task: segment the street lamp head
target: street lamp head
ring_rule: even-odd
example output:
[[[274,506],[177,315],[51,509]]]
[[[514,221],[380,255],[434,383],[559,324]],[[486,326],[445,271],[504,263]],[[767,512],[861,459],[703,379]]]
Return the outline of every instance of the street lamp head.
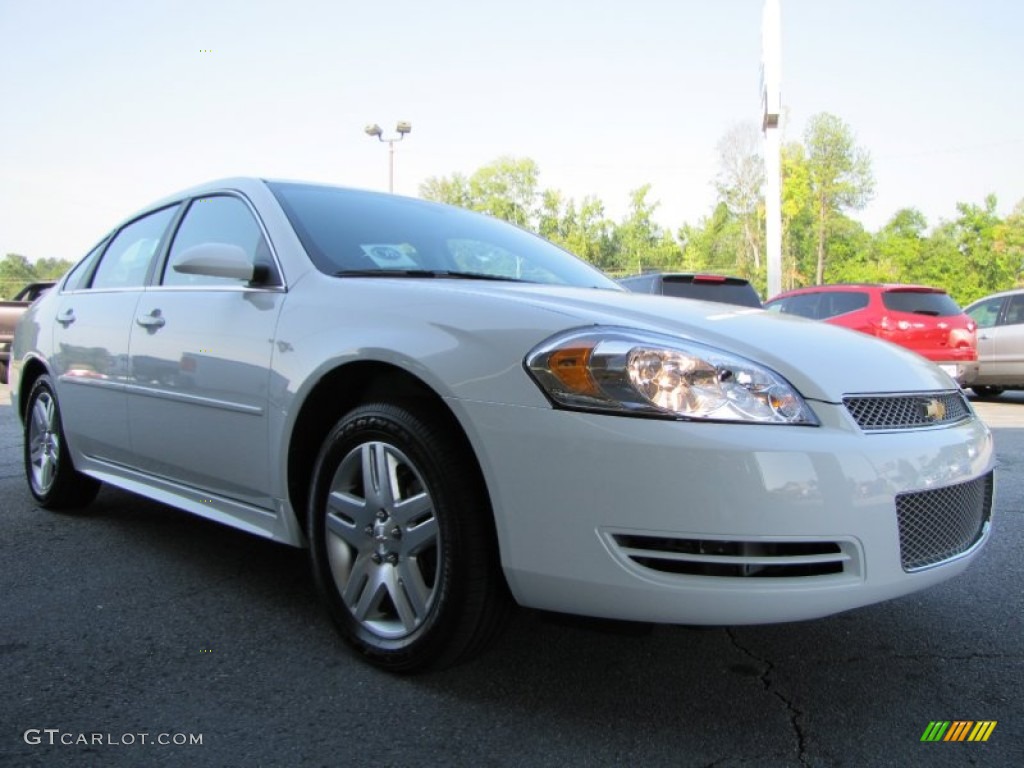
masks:
[[[382,130],[378,124],[374,123],[366,126],[364,130],[369,136],[380,138],[382,134]]]
[[[399,121],[396,126],[396,130],[400,135],[404,135],[410,133],[412,127],[411,122],[405,121]]]

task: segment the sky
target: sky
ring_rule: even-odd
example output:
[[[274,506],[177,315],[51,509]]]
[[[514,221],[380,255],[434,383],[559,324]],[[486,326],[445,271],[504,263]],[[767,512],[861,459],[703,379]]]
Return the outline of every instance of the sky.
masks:
[[[413,131],[395,147],[395,193],[415,196],[427,178],[467,174],[504,156],[532,158],[540,168],[540,185],[575,199],[596,195],[616,221],[624,215],[631,190],[650,183],[658,223],[672,231],[712,213],[718,141],[736,123],[760,120],[761,0],[518,0],[514,3],[461,0],[333,0],[146,0],[0,0],[0,253],[76,260],[117,223],[153,200],[203,181],[237,175],[309,180],[379,190],[388,188],[388,148],[362,130],[376,122],[391,136],[397,120],[411,121]],[[780,0],[782,41],[781,84],[785,140],[801,139],[810,116],[828,111],[845,121],[872,159],[877,195],[856,217],[873,232],[903,207],[917,207],[932,225],[955,217],[957,202],[979,203],[994,193],[1002,216],[1024,197],[1024,4],[1018,0]]]

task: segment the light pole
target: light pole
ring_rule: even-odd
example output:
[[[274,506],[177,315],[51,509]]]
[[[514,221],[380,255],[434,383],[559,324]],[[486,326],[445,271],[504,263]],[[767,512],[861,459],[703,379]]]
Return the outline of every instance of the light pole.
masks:
[[[762,127],[765,138],[765,177],[767,290],[766,297],[773,297],[782,290],[781,157],[780,152],[779,121],[781,110],[780,76],[781,62],[780,0],[765,0],[762,17]]]
[[[407,121],[399,121],[396,126],[397,137],[388,138],[384,138],[382,130],[379,125],[375,123],[367,126],[364,130],[370,137],[375,137],[382,142],[386,142],[389,146],[389,193],[393,193],[394,171],[394,144],[402,140],[407,134],[411,132],[411,123]]]

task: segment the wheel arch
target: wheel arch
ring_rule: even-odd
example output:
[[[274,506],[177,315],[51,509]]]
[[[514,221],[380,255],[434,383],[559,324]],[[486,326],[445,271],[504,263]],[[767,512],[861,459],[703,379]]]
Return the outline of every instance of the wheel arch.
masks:
[[[327,434],[345,414],[361,404],[379,400],[409,407],[428,409],[431,417],[442,421],[466,452],[473,472],[491,506],[488,522],[495,554],[499,552],[493,512],[493,502],[477,455],[467,434],[455,414],[441,396],[423,380],[403,368],[387,362],[362,360],[340,366],[324,374],[302,401],[287,442],[286,490],[291,507],[302,530],[306,530],[310,487],[316,461]]]
[[[36,381],[42,376],[49,373],[48,369],[40,358],[33,356],[26,359],[21,369],[17,389],[17,416],[23,426],[25,422],[28,403],[28,395]]]

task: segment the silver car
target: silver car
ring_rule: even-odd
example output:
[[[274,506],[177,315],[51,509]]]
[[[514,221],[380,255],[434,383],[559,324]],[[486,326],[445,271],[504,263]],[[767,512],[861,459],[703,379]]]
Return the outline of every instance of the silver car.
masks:
[[[1024,290],[1013,290],[987,296],[971,304],[964,310],[978,325],[978,370],[968,377],[964,385],[972,389],[980,398],[997,397],[1008,389],[1015,390],[1024,389]]]
[[[235,178],[187,190],[147,207],[116,228],[23,316],[13,344],[12,403],[23,422],[28,489],[44,508],[76,508],[91,502],[101,481],[286,544],[309,547],[316,582],[343,635],[365,658],[389,670],[408,671],[453,663],[482,648],[512,604],[615,619],[696,624],[747,624],[819,617],[913,592],[962,572],[989,539],[994,457],[991,436],[951,378],[918,355],[842,329],[752,309],[627,293],[591,267],[534,235],[481,215],[417,200],[318,185]]]

